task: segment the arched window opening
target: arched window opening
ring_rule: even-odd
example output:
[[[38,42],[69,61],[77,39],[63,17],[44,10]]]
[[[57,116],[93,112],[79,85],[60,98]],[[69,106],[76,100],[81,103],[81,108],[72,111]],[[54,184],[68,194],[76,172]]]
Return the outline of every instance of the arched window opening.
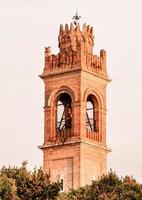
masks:
[[[57,133],[61,133],[62,131],[67,130],[72,128],[72,109],[71,105],[72,101],[70,95],[66,93],[61,94],[58,98],[57,103],[57,120],[56,125]]]
[[[86,122],[87,130],[90,132],[95,132],[96,130],[96,107],[94,97],[93,95],[89,95],[87,99],[87,103],[86,114]]]

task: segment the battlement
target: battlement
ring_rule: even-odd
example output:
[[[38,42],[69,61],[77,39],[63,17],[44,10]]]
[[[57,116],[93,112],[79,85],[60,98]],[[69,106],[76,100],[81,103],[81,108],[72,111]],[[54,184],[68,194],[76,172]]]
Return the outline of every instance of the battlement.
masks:
[[[60,25],[58,40],[59,53],[56,55],[52,54],[51,49],[51,47],[49,47],[45,48],[45,66],[43,74],[45,73],[47,74],[51,72],[55,72],[77,68],[81,68],[93,71],[101,75],[107,76],[106,69],[106,54],[105,50],[101,50],[99,56],[95,55],[93,55],[94,37],[93,32],[93,28],[88,25],[84,24],[81,31],[80,25],[78,23],[75,27],[72,22],[69,27],[67,23],[64,28],[63,25]]]

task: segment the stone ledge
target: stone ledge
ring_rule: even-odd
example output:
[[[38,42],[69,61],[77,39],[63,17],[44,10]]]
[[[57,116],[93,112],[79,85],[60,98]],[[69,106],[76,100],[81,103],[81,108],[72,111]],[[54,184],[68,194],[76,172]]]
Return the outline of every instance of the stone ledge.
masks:
[[[57,147],[66,145],[73,144],[73,145],[77,143],[81,143],[81,142],[78,138],[77,140],[65,142],[62,144],[63,143],[51,144],[45,144],[44,146],[44,144],[40,146],[38,146],[39,149],[43,149],[53,147]]]
[[[99,144],[95,143],[92,143],[94,142],[82,140],[81,143],[87,144],[98,148],[101,149],[102,149],[108,152],[111,152],[112,150],[106,146],[104,146],[98,143]]]
[[[64,144],[60,143],[62,144],[47,144],[39,146],[37,147],[42,150],[43,149],[47,148],[56,147],[67,145],[73,144],[71,145],[82,143],[90,145],[95,147],[99,149],[102,149],[108,152],[111,152],[112,150],[106,146],[102,146],[104,145],[97,143],[99,144],[89,141],[88,141],[77,139],[77,140],[65,142]]]

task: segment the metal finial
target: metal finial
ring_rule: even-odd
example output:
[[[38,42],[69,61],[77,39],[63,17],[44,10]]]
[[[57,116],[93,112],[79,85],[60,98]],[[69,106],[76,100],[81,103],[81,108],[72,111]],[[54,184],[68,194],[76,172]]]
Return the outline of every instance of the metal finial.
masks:
[[[78,12],[76,12],[76,14],[72,17],[74,18],[72,18],[75,25],[77,25],[79,20],[79,19],[82,17],[78,15]]]

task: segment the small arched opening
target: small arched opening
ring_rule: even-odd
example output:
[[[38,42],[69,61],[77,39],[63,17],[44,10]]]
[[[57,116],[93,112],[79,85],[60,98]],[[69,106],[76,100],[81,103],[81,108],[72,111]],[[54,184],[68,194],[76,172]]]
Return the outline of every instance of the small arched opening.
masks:
[[[90,95],[87,97],[86,108],[86,127],[88,132],[98,132],[98,126],[99,128],[98,122],[99,124],[98,119],[99,119],[98,112],[98,103],[96,97],[94,95]]]
[[[63,93],[58,96],[56,105],[57,107],[56,112],[57,110],[56,117],[56,131],[58,135],[62,134],[63,133],[70,133],[72,126],[72,100],[69,94],[67,93]]]

